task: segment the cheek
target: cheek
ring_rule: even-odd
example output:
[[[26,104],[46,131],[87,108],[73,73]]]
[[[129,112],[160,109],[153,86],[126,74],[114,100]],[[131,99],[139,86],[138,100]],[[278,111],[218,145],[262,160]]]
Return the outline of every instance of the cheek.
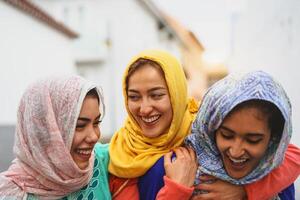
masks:
[[[156,107],[160,109],[160,110],[169,114],[170,112],[172,116],[173,114],[173,112],[172,105],[169,98],[165,98],[161,100],[156,102]]]
[[[82,140],[82,136],[81,138],[82,133],[78,131],[75,131],[72,143],[72,148],[76,148],[77,144],[78,146]]]
[[[99,126],[94,129],[96,129],[95,131],[96,135],[97,133],[98,141],[101,135],[101,131]]]
[[[254,157],[258,159],[262,158],[267,150],[268,144],[262,144],[256,147],[252,147],[250,148],[249,146],[249,153]]]
[[[137,109],[137,104],[133,102],[129,101],[128,102],[128,109],[131,114],[135,114],[135,113]]]
[[[173,111],[171,106],[170,106],[166,109],[166,113],[170,121],[172,121],[173,117]]]
[[[171,105],[169,104],[170,105],[166,105],[163,109],[162,107],[164,114],[165,112],[166,120],[167,124],[170,126],[172,122],[173,118],[173,111]]]
[[[221,135],[217,133],[216,136],[216,144],[217,148],[219,151],[221,153],[230,146],[230,145],[227,140],[225,140],[220,136]]]

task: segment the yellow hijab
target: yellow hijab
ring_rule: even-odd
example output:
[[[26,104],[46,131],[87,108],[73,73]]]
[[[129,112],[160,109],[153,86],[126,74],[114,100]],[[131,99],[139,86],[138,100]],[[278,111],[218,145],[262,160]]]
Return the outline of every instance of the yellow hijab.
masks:
[[[183,142],[184,138],[188,135],[192,123],[198,109],[198,103],[193,99],[187,99],[187,85],[184,72],[178,60],[173,56],[166,52],[157,50],[146,50],[134,57],[128,65],[125,71],[123,79],[123,94],[125,98],[125,104],[128,114],[125,124],[121,129],[114,134],[111,140],[109,151],[110,157],[109,172],[119,177],[126,178],[134,178],[142,175],[162,156],[174,148],[180,146]],[[168,132],[161,135],[155,138],[149,138],[144,136],[139,126],[130,113],[128,107],[126,87],[126,79],[129,67],[140,58],[148,59],[158,63],[164,72],[166,81],[169,91],[173,112],[173,118]]]

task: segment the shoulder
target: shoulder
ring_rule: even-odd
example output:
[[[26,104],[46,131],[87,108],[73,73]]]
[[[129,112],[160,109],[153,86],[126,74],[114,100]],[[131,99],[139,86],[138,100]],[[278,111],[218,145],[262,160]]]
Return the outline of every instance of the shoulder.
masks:
[[[20,188],[15,182],[11,180],[11,178],[5,176],[5,171],[4,173],[0,173],[0,200],[6,200],[8,199],[12,200],[25,199],[27,198],[27,193]]]
[[[106,144],[96,143],[95,148],[94,146],[94,151],[97,157],[109,157],[109,144]]]
[[[67,200],[82,199],[89,199],[93,200],[104,199],[111,199],[111,196],[109,192],[108,179],[108,172],[107,168],[109,159],[108,148],[108,144],[104,144],[98,143],[94,146],[94,150],[95,158],[94,163],[93,174],[91,179],[88,184],[80,190],[72,193],[70,194],[62,200],[69,199]]]
[[[94,148],[95,155],[96,159],[98,159],[103,162],[101,163],[107,163],[108,165],[109,157],[109,144],[105,144],[97,143],[96,144]]]

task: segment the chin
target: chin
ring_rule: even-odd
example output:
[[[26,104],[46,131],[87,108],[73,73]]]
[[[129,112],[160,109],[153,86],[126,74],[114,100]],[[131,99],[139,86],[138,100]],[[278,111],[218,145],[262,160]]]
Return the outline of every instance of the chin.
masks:
[[[156,133],[156,132],[149,130],[151,131],[144,131],[142,130],[144,136],[148,137],[149,138],[155,138],[160,136],[161,134],[160,133]]]
[[[80,163],[76,165],[82,170],[86,169],[88,167],[89,163]]]
[[[146,134],[148,133],[144,134],[143,135],[149,138],[153,138],[158,137],[153,134]]]
[[[232,178],[236,179],[240,179],[243,178],[249,174],[248,172],[243,172],[245,173],[240,174],[242,173],[228,173],[228,175]]]
[[[244,177],[244,175],[239,175],[229,174],[230,177],[234,179],[240,179]]]

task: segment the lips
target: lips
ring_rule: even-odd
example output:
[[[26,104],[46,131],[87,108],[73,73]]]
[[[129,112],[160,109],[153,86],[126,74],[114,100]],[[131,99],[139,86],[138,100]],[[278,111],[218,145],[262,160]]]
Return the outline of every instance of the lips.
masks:
[[[78,148],[74,150],[77,156],[81,158],[83,160],[88,160],[90,157],[93,150],[92,148]]]
[[[232,169],[237,170],[241,170],[245,168],[246,167],[249,160],[248,158],[244,158],[238,159],[233,158],[227,155],[226,156],[227,159],[226,159]]]
[[[146,124],[152,124],[156,122],[160,117],[162,115],[153,115],[155,116],[147,117],[141,117],[141,120]]]
[[[229,157],[229,158],[233,163],[240,164],[245,162],[246,161],[248,160],[246,158],[240,159],[236,159]]]

